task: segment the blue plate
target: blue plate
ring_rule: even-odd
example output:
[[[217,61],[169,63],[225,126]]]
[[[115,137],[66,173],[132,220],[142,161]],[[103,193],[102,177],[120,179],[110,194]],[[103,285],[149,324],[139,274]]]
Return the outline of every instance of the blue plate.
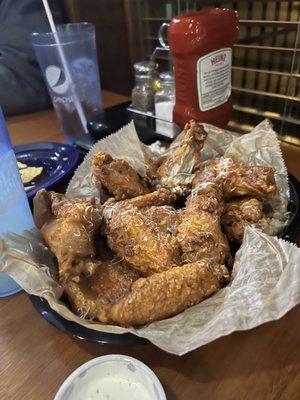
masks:
[[[14,149],[16,155],[17,161],[21,162],[32,167],[43,167],[43,171],[40,176],[34,179],[34,184],[30,183],[24,185],[28,199],[32,199],[40,188],[51,189],[63,179],[69,176],[72,171],[76,168],[79,158],[79,154],[75,147],[64,144],[49,142],[41,142],[37,143],[16,146]]]

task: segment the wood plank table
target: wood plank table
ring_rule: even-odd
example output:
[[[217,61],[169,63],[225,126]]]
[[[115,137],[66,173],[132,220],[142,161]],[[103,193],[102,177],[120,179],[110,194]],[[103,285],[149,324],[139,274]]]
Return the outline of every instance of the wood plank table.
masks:
[[[65,378],[80,365],[94,357],[112,353],[126,354],[138,358],[152,368],[164,386],[168,400],[295,400],[300,398],[300,307],[295,308],[282,318],[245,332],[237,332],[217,340],[182,357],[173,356],[162,351],[150,344],[131,347],[122,347],[102,346],[75,341],[52,326],[37,313],[25,293],[20,293],[12,297],[0,300],[0,400],[51,400]],[[63,141],[58,123],[52,110],[39,113],[9,118],[8,125],[14,144],[45,140]],[[290,171],[300,180],[299,148],[283,144],[283,153]],[[128,100],[124,97],[104,91],[104,104],[110,106]]]

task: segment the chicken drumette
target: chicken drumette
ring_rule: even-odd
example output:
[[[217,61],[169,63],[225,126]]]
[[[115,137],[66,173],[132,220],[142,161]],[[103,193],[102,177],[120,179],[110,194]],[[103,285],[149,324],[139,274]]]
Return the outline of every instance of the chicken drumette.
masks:
[[[242,243],[245,226],[252,224],[259,226],[266,221],[263,212],[262,206],[262,202],[257,199],[253,198],[245,197],[247,198],[236,199],[231,201],[226,204],[225,208],[225,212],[222,216],[221,220],[223,228],[229,240],[234,240],[241,244]]]
[[[106,188],[111,195],[117,200],[123,200],[129,198],[131,198],[145,194],[150,191],[144,183],[142,179],[138,174],[125,160],[119,159],[113,159],[109,154],[102,152],[96,152],[93,157],[93,174],[99,184]]]
[[[94,234],[101,224],[102,216],[102,206],[96,205],[94,199],[69,199],[65,196],[42,189],[36,196],[34,200],[34,214],[36,223],[39,228],[46,243],[57,258],[60,278],[65,279],[69,277],[78,275],[82,272],[89,275],[93,272],[95,265],[93,258],[95,254],[93,239]]]

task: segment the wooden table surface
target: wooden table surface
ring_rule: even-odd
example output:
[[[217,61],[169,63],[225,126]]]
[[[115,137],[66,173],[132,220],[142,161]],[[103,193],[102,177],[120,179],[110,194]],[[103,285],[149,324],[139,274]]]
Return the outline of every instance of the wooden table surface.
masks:
[[[122,347],[102,346],[75,341],[52,326],[36,312],[26,294],[20,293],[12,297],[0,300],[0,400],[51,400],[65,378],[75,369],[88,360],[101,355],[113,353],[125,354],[138,358],[154,370],[164,387],[168,400],[291,400],[300,398],[300,307],[295,308],[282,318],[245,332],[237,332],[217,340],[182,357],[173,356],[162,351],[150,344],[131,347]],[[59,126],[53,110],[39,113],[9,118],[8,125],[14,144],[44,140],[63,141]],[[283,145],[283,153],[290,171],[300,179],[299,149],[293,146]],[[104,92],[104,105],[109,106],[127,100],[124,96]]]

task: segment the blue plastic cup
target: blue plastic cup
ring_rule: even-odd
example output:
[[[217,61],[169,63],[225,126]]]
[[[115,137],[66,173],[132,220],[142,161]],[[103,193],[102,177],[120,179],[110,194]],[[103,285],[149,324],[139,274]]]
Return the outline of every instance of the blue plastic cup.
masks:
[[[7,233],[11,232],[19,234],[23,234],[25,230],[30,230],[34,227],[34,223],[22,181],[19,172],[15,156],[9,137],[6,124],[0,107],[0,236],[5,237]],[[22,289],[7,275],[0,273],[0,297],[8,296],[18,292]]]

